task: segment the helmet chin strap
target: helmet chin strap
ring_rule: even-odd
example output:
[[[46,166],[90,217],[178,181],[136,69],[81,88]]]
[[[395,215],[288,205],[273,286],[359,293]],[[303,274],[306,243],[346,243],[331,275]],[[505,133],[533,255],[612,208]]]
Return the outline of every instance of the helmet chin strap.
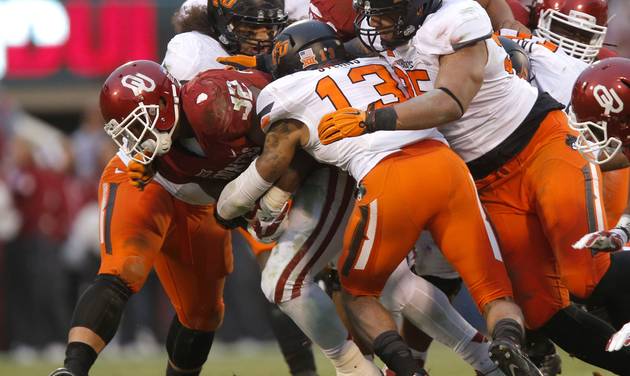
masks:
[[[164,132],[158,132],[157,135],[157,141],[152,139],[145,140],[142,144],[143,149],[151,153],[156,152],[156,156],[160,156],[165,154],[169,151],[172,144],[172,141],[170,133]]]

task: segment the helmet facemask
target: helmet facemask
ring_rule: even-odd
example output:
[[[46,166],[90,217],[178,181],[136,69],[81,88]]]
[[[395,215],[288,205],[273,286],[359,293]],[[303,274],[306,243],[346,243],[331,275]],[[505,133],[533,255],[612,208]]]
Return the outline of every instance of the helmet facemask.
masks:
[[[568,55],[589,63],[594,61],[603,45],[607,29],[607,27],[598,25],[595,17],[586,13],[580,12],[576,10],[570,10],[568,15],[553,9],[545,9],[540,16],[536,34],[558,45]]]
[[[172,135],[176,128],[179,118],[179,101],[176,85],[172,84],[173,102],[173,108],[174,120],[172,126],[167,130],[161,130],[156,127],[161,115],[161,108],[168,105],[167,100],[160,104],[147,105],[142,102],[121,121],[119,123],[116,119],[112,119],[104,125],[105,131],[128,158],[145,165],[149,164],[158,156],[166,154],[170,149],[172,142]]]
[[[372,7],[371,1],[361,1],[355,0],[354,5],[357,11],[357,15],[354,22],[355,31],[364,45],[373,51],[380,52],[398,47],[404,44],[412,38],[418,28],[408,23],[408,5],[407,1],[402,1],[391,6],[387,7]]]
[[[575,118],[575,116],[570,108],[569,121],[570,128],[578,132],[579,136],[573,146],[587,161],[597,164],[603,164],[613,159],[622,148],[624,143],[616,137],[609,136],[607,128],[607,121],[602,121],[596,122],[590,121],[578,122]]]
[[[266,22],[255,21],[248,17],[243,17],[235,16],[227,26],[227,30],[237,47],[239,53],[252,56],[263,53],[267,54],[271,52],[274,38],[283,30],[286,25],[286,17],[284,21],[280,18],[274,21],[270,20]],[[277,16],[280,17],[282,13]]]
[[[209,3],[208,13],[211,23],[216,31],[216,36],[229,53],[238,53],[252,56],[258,54],[271,52],[274,37],[281,32],[287,24],[288,16],[283,7],[272,2],[234,2],[228,7],[224,5],[225,1],[213,1]]]

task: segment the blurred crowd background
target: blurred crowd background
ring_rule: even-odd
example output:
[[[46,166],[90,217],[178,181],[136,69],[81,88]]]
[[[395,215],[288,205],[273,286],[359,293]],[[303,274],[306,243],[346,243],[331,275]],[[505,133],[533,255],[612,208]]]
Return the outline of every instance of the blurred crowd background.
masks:
[[[63,348],[74,304],[82,290],[95,276],[99,263],[97,188],[101,170],[115,152],[114,145],[104,133],[98,106],[98,93],[101,83],[110,71],[125,61],[142,58],[161,61],[167,42],[173,34],[171,15],[181,4],[181,0],[0,0],[0,352],[7,352],[18,360],[26,360],[48,354],[58,355]],[[226,318],[218,338],[228,342],[246,338],[268,341],[272,338],[256,276],[260,272],[242,239],[234,236],[235,272],[228,280],[225,293]],[[142,291],[130,302],[113,347],[133,347],[135,352],[154,351],[165,337],[172,312],[156,278],[152,276]],[[626,0],[609,0],[609,28],[607,40],[620,55],[630,58],[630,3]]]

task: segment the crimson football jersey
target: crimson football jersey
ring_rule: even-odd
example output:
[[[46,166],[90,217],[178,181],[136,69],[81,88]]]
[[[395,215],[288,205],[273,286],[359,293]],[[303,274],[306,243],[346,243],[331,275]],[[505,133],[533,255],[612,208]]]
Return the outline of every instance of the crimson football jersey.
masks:
[[[262,148],[246,137],[252,126],[257,127],[255,105],[258,93],[271,81],[267,74],[257,71],[217,70],[212,69],[201,73],[183,86],[180,99],[183,112],[180,116],[181,121],[188,122],[195,138],[178,138],[168,153],[159,160],[158,172],[172,183],[181,184],[207,179],[230,181],[241,173],[259,153]]]
[[[355,37],[354,22],[356,15],[352,0],[311,0],[309,11],[309,17],[312,19],[324,22],[333,27],[341,40],[346,41]]]

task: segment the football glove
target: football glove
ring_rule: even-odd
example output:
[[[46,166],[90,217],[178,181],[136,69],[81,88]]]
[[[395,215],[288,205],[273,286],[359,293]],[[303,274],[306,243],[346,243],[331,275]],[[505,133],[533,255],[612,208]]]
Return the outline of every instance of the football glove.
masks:
[[[288,222],[285,220],[292,204],[292,200],[287,200],[279,211],[273,210],[264,205],[261,200],[254,211],[254,215],[249,222],[247,230],[252,235],[262,242],[267,244],[275,242],[282,234],[288,225]]]
[[[233,67],[239,70],[256,69],[265,72],[270,72],[270,55],[266,54],[255,55],[257,56],[241,55],[236,55],[223,57],[219,57],[215,60],[219,63]]]
[[[141,191],[143,191],[145,187],[153,178],[155,174],[155,171],[152,164],[145,165],[135,161],[131,160],[127,167],[127,175],[132,185]]]
[[[606,351],[611,352],[617,351],[621,349],[626,346],[630,346],[630,323],[626,323],[621,329],[610,338],[606,347]]]
[[[340,140],[344,138],[361,136],[368,131],[366,122],[367,112],[350,107],[347,107],[328,114],[323,116],[319,123],[318,130],[319,137],[322,144],[327,145]]]
[[[608,252],[612,252],[620,250],[628,240],[627,232],[624,229],[616,227],[608,231],[602,231],[590,233],[583,236],[583,237],[571,246],[575,249],[584,249],[588,248],[595,251]]]

